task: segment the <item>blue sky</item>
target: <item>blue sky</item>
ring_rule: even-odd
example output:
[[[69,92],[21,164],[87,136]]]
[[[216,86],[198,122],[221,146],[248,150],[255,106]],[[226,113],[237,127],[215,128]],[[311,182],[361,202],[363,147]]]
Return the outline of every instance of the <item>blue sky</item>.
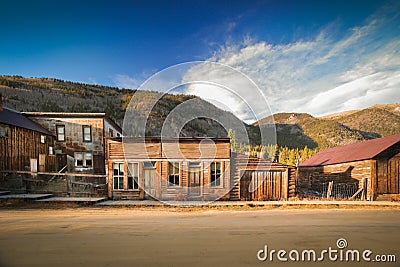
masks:
[[[368,106],[372,104],[400,102],[397,89],[400,84],[400,5],[395,1],[342,0],[325,1],[132,1],[24,1],[1,1],[0,74],[33,77],[53,77],[67,80],[132,88],[136,88],[151,75],[167,67],[180,63],[195,60],[209,60],[229,65],[251,77],[267,96],[273,112],[300,111],[319,115]],[[191,88],[188,92],[202,96],[207,90]],[[235,115],[240,113],[240,103],[231,107]],[[240,114],[241,118],[246,119],[246,114]]]

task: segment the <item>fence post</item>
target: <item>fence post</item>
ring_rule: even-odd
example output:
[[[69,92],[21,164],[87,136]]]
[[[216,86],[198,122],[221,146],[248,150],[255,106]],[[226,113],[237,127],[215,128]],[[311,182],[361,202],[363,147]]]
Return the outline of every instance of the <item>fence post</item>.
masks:
[[[329,181],[327,192],[327,198],[329,199],[331,196],[333,188],[333,181],[331,181],[330,183]]]

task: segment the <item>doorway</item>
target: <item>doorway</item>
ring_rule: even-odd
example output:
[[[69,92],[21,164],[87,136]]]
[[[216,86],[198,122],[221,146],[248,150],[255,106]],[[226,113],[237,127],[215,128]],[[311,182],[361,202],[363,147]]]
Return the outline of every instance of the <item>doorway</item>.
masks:
[[[199,197],[201,194],[201,164],[198,162],[189,162],[189,197]]]

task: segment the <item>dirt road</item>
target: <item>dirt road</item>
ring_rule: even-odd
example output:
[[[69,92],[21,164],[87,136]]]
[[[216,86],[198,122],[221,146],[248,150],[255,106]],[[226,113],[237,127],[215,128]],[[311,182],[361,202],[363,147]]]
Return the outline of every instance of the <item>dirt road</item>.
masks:
[[[86,209],[0,211],[0,266],[141,266],[208,266],[212,267],[237,266],[400,266],[400,210],[283,210],[226,211],[210,210],[189,212],[172,210],[99,209],[88,208]],[[347,242],[347,249],[370,250],[375,254],[396,255],[397,263],[358,262],[354,265],[344,262],[333,262],[326,259],[322,262],[280,262],[275,258],[273,262],[257,260],[257,252],[267,245],[269,250],[299,250],[312,249],[318,251],[331,247],[337,249],[336,241],[340,238],[345,238]]]

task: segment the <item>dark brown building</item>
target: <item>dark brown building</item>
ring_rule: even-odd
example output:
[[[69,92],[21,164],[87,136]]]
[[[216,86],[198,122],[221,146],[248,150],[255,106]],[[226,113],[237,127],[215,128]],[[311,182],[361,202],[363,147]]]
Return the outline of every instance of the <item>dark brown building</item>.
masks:
[[[55,137],[51,132],[27,118],[19,112],[3,107],[2,107],[0,99],[0,171],[31,171],[35,172],[39,171],[43,172],[48,171],[55,171],[54,141]]]
[[[312,183],[330,181],[345,183],[348,182],[358,182],[365,178],[367,179],[367,199],[372,200],[376,199],[379,195],[396,194],[400,193],[399,183],[400,169],[400,134],[361,142],[324,150],[318,153],[306,161],[300,164],[299,169],[299,180],[303,183]]]

